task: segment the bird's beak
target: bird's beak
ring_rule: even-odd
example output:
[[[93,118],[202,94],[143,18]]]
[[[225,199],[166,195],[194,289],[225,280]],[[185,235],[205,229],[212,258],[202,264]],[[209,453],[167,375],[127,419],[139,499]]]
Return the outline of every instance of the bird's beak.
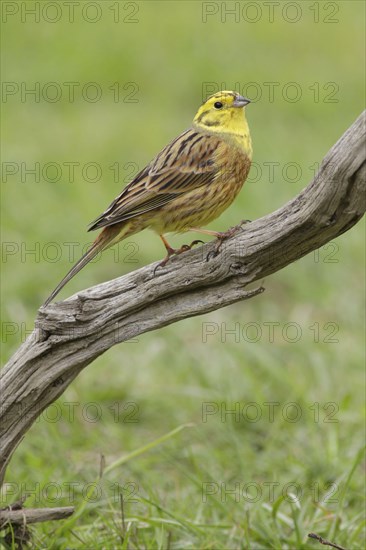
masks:
[[[250,100],[240,95],[237,95],[232,105],[234,107],[242,108],[243,107],[250,103]]]

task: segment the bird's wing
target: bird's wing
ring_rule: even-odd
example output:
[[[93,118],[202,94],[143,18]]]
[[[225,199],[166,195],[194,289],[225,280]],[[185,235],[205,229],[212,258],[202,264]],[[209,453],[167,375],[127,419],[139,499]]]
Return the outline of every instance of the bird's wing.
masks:
[[[111,204],[105,212],[92,222],[89,231],[118,223],[163,206],[178,196],[209,183],[215,177],[216,171],[213,156],[220,142],[219,139],[188,129],[164,148],[150,164],[138,174],[133,180]]]

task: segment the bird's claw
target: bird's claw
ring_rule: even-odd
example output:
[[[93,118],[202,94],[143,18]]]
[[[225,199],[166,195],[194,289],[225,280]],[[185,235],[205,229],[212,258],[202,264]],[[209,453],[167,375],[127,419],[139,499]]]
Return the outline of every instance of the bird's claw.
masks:
[[[244,220],[240,220],[242,221],[236,226],[238,229],[243,229],[243,227],[241,226],[248,224],[246,223],[251,223],[251,220],[245,219]]]
[[[184,244],[178,249],[175,249],[171,248],[167,249],[167,256],[155,267],[153,272],[154,276],[155,276],[157,269],[165,266],[173,255],[179,255],[183,253],[192,249],[192,247],[198,244],[204,244],[204,241],[200,240],[193,240],[190,245]]]
[[[185,251],[191,250],[193,246],[197,245],[198,244],[204,244],[204,241],[200,240],[193,240],[190,245],[182,245],[180,249],[175,253],[180,254]]]
[[[230,228],[225,232],[217,233],[217,240],[214,249],[209,252],[206,257],[206,261],[208,261],[212,258],[216,257],[219,253],[223,243],[226,239],[230,238],[236,234],[239,230],[243,230],[243,225],[250,223],[251,220],[243,220],[238,224]]]
[[[208,262],[211,258],[215,258],[219,253],[222,246],[224,240],[230,236],[223,237],[218,235],[217,240],[214,249],[209,252],[206,257],[206,262]]]

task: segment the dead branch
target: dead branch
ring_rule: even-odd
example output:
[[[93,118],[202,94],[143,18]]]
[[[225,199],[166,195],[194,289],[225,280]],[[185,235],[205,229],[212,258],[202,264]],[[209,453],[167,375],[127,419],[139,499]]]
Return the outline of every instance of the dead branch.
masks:
[[[163,269],[153,274],[154,265],[150,265],[122,277],[85,290],[62,302],[40,309],[34,331],[1,371],[0,450],[0,487],[10,457],[25,434],[42,411],[59,397],[78,374],[97,357],[114,345],[185,318],[205,313],[254,296],[263,291],[262,287],[248,292],[247,286],[281,269],[347,231],[360,220],[365,210],[365,111],[359,117],[327,154],[314,180],[297,196],[278,210],[245,226],[243,230],[227,241],[221,253],[207,262],[206,257],[215,244],[210,243],[175,258]]]
[[[68,517],[74,512],[74,507],[71,506],[67,507],[43,508],[41,509],[25,508],[13,510],[14,509],[0,509],[0,528],[3,529],[7,523],[11,523],[13,525],[26,525],[32,523],[37,523],[46,521],[66,519]]]
[[[309,532],[308,537],[316,540],[321,544],[327,546],[329,546],[338,550],[346,550],[345,548],[338,545],[329,541],[324,539],[318,535],[314,533],[310,533]]]

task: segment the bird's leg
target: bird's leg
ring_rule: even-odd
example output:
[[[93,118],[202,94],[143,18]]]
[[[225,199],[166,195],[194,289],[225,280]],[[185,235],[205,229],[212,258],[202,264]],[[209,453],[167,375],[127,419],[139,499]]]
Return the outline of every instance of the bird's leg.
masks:
[[[215,236],[217,240],[214,250],[210,251],[206,258],[206,262],[211,258],[216,257],[219,253],[223,243],[223,241],[233,236],[240,230],[242,230],[243,225],[250,222],[250,220],[243,220],[238,224],[230,228],[224,232],[218,232],[210,230],[207,230],[199,228],[191,228],[188,230]]]
[[[161,235],[163,234],[159,235],[166,249],[167,253],[166,257],[158,264],[154,270],[154,274],[159,267],[164,267],[167,263],[172,255],[176,254],[176,249],[172,248],[167,241],[163,235]]]
[[[161,239],[162,240],[167,252],[167,256],[156,266],[154,270],[154,274],[159,267],[163,267],[167,264],[169,260],[172,255],[178,255],[182,253],[191,249],[195,245],[204,242],[201,240],[195,240],[189,245],[183,244],[179,249],[175,249],[171,247],[163,235],[159,235]]]

